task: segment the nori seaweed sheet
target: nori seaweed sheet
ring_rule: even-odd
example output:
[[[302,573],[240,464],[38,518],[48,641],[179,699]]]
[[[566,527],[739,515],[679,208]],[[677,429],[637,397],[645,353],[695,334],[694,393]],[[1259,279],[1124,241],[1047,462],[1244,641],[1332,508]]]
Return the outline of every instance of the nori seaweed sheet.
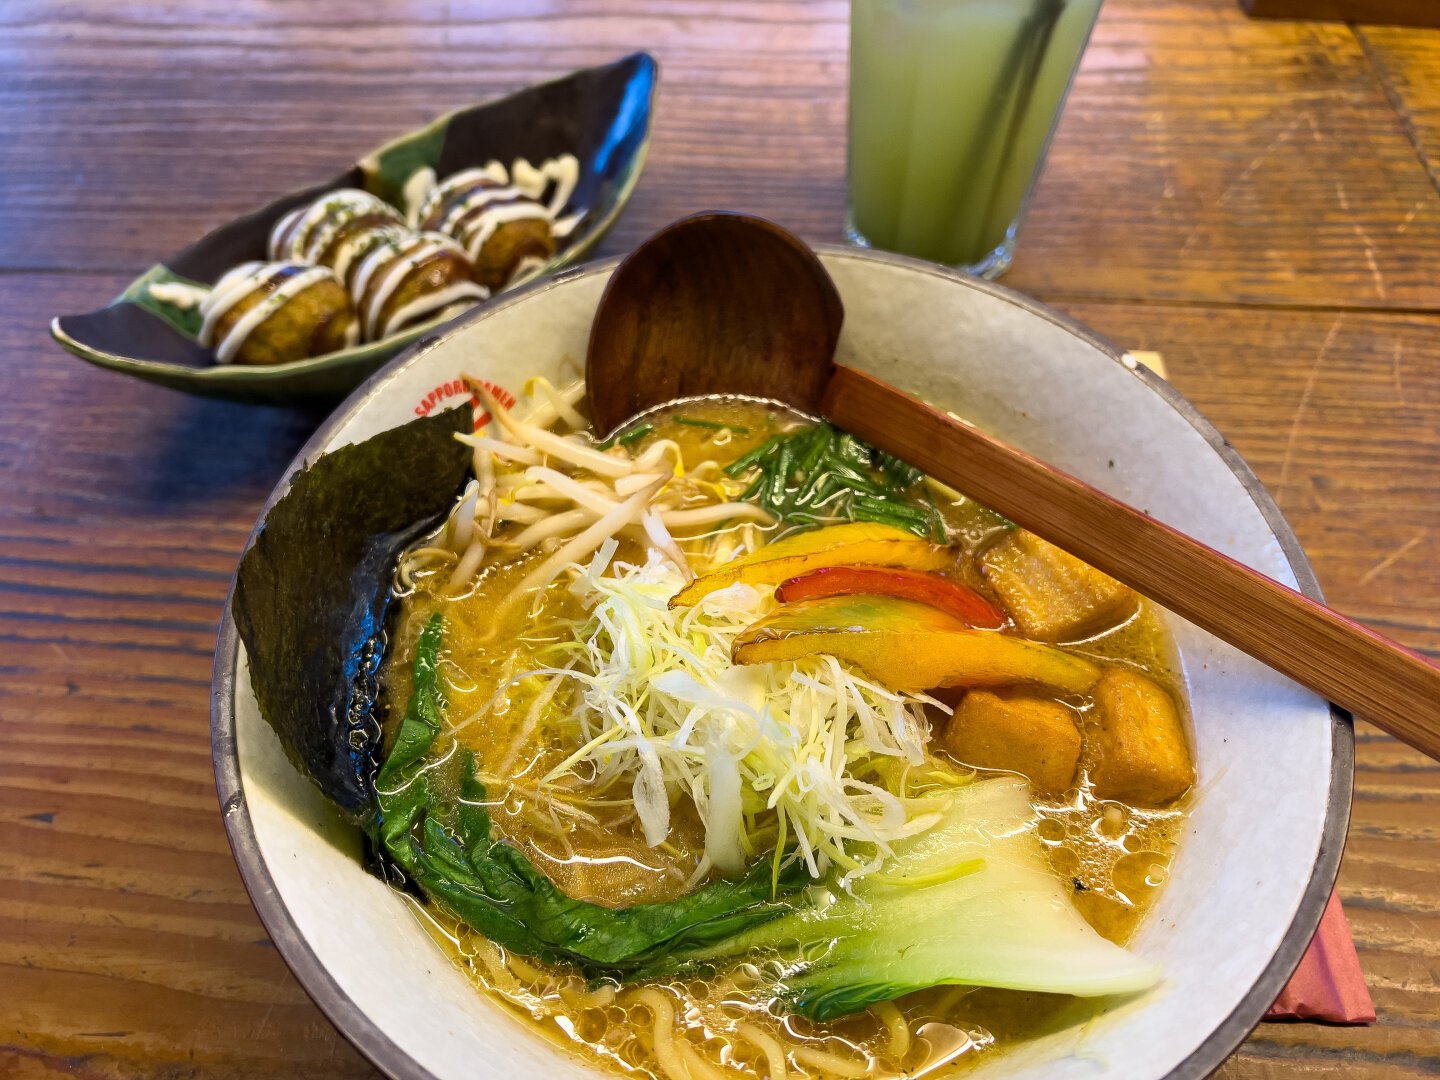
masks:
[[[401,550],[441,522],[460,493],[468,473],[472,452],[452,436],[473,430],[473,412],[469,405],[421,418],[325,455],[293,477],[289,490],[273,507],[238,569],[232,609],[248,658],[251,684],[264,717],[277,734],[288,756],[332,801],[360,821],[370,813],[382,730],[376,710],[393,571]]]

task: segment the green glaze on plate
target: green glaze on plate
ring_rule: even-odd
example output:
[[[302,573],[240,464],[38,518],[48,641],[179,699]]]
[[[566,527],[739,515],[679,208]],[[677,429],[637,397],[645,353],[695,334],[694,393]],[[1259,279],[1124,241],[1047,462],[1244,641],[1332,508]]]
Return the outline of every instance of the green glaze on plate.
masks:
[[[580,178],[566,210],[585,214],[553,259],[528,277],[547,275],[583,259],[614,224],[636,185],[647,153],[658,68],[652,57],[642,51],[608,65],[585,69],[497,100],[452,112],[383,146],[331,180],[297,190],[206,235],[195,244],[145,271],[108,305],[86,314],[57,316],[51,323],[51,334],[62,347],[86,361],[185,392],[245,401],[274,403],[341,398],[391,358],[449,320],[440,317],[387,338],[310,359],[272,366],[221,365],[196,340],[199,311],[154,294],[155,285],[181,284],[206,288],[236,264],[264,257],[269,230],[282,215],[337,187],[363,187],[401,206],[404,182],[419,168],[430,167],[441,177],[497,159],[507,165],[521,156],[534,163],[569,152],[580,160]]]

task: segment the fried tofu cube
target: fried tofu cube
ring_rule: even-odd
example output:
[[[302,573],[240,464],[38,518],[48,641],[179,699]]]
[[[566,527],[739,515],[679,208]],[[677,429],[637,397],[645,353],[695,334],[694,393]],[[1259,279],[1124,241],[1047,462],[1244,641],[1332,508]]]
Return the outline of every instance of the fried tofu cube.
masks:
[[[1020,773],[1028,778],[1037,794],[1054,795],[1071,787],[1081,751],[1082,736],[1071,709],[1056,701],[1024,693],[975,690],[966,693],[942,732],[941,744],[959,760],[974,767]]]
[[[981,572],[1021,632],[1030,638],[1052,642],[1079,639],[1121,622],[1136,610],[1139,599],[1132,590],[1059,548],[1022,529],[1016,529],[981,555]]]
[[[1175,800],[1195,783],[1195,771],[1182,722],[1171,695],[1151,680],[1126,669],[1110,668],[1095,686],[1094,697],[1098,722],[1095,732],[1095,762],[1090,772],[1096,796],[1144,807],[1157,807]]]

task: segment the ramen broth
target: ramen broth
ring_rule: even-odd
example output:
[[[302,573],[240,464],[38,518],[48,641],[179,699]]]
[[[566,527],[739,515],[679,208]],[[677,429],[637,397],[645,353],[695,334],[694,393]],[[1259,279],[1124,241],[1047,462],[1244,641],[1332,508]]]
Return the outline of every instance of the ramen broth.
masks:
[[[599,1064],[658,1080],[686,1071],[695,1080],[740,1068],[759,1074],[828,1077],[943,1075],[1009,1044],[1084,1022],[1105,1007],[1089,999],[962,986],[935,987],[822,1024],[779,1009],[753,964],[711,978],[629,986],[589,985],[575,972],[508,953],[435,906],[412,902],[420,921],[474,982],[547,1037]],[[629,799],[589,791],[576,775],[543,782],[575,749],[542,714],[568,708],[570,689],[560,680],[528,679],[505,686],[518,673],[552,665],[585,609],[565,588],[546,588],[533,606],[500,604],[543,554],[534,552],[483,570],[473,585],[455,594],[441,572],[414,574],[394,634],[384,678],[390,700],[405,701],[419,630],[434,611],[444,612],[446,633],[440,666],[448,719],[460,744],[477,751],[495,828],[569,895],[609,907],[673,899],[693,889],[705,839],[702,822],[684,800],[675,801],[671,831],[662,845],[649,846]],[[1184,801],[1158,811],[1097,799],[1087,778],[1095,742],[1087,737],[1073,790],[1050,801],[1034,799],[1034,828],[1087,923],[1111,942],[1126,944],[1163,887],[1185,816]],[[723,466],[804,422],[758,403],[714,399],[650,419],[651,428],[627,447],[636,453],[656,439],[674,439],[686,464],[708,458]],[[1172,645],[1154,608],[1145,602],[1129,620],[1065,650],[1145,672],[1183,703]],[[951,545],[961,552],[952,573],[980,592],[989,592],[974,555],[1010,526],[969,499],[938,498]],[[777,528],[751,524],[720,528],[679,541],[697,568]],[[975,772],[932,743],[929,764],[962,777]],[[715,497],[736,498],[746,484],[717,472]],[[642,544],[623,538],[616,559],[643,562]],[[1086,730],[1096,721],[1084,702],[1072,701]]]

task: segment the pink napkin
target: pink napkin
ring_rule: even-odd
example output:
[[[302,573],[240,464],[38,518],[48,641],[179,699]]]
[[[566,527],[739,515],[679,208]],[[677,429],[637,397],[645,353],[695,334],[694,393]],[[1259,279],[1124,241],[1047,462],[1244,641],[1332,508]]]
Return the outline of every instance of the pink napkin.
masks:
[[[1323,915],[1316,934],[1289,983],[1266,1015],[1265,1020],[1307,1020],[1341,1024],[1367,1024],[1375,1021],[1376,1013],[1366,985],[1348,923],[1337,894],[1332,894]]]

